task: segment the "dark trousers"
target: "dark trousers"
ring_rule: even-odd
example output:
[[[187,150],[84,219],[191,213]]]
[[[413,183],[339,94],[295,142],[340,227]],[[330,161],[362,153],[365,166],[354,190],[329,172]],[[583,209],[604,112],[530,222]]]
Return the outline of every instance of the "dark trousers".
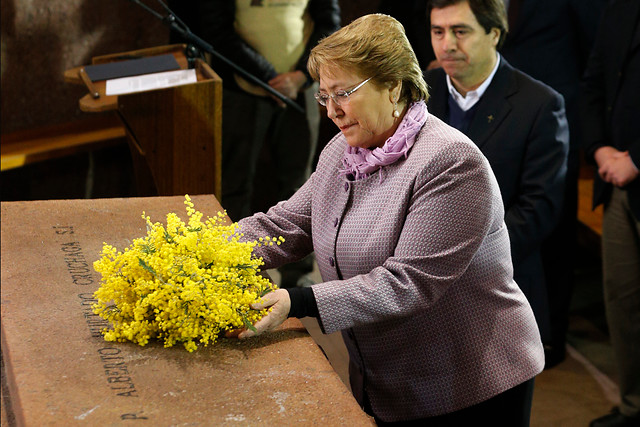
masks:
[[[266,144],[272,161],[270,172],[261,178],[267,181],[263,188],[270,193],[273,204],[291,196],[308,178],[318,130],[313,133],[309,121],[310,114],[318,112],[308,111],[306,115],[292,109],[279,107],[271,98],[254,96],[240,91],[224,90],[223,100],[222,153],[222,206],[234,222],[255,212],[252,205],[254,201],[254,181],[261,153]],[[305,94],[301,94],[298,102],[304,104],[306,100]],[[315,100],[313,106],[318,110]]]
[[[633,417],[640,416],[640,221],[633,216],[627,191],[614,188],[609,201],[604,210],[602,233],[604,301],[608,325],[618,371],[621,398],[620,411],[623,415]]]
[[[534,378],[481,403],[444,415],[414,420],[387,423],[374,417],[378,426],[427,427],[462,427],[480,425],[486,425],[494,427],[528,427],[529,425],[534,386]]]
[[[543,243],[541,253],[544,266],[545,279],[549,308],[550,336],[543,338],[543,343],[552,347],[556,355],[562,358],[565,351],[565,344],[569,323],[569,312],[574,282],[574,269],[576,264],[577,240],[577,225],[579,162],[578,150],[573,150],[569,153],[564,196],[564,201],[559,222],[551,234]]]

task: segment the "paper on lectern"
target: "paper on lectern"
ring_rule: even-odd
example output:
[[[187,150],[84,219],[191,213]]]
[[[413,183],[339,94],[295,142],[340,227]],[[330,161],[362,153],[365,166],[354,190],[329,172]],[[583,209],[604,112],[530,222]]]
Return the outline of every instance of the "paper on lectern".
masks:
[[[142,75],[108,80],[106,82],[106,95],[118,95],[145,91],[176,86],[198,82],[195,69],[189,69],[187,70],[182,70]]]

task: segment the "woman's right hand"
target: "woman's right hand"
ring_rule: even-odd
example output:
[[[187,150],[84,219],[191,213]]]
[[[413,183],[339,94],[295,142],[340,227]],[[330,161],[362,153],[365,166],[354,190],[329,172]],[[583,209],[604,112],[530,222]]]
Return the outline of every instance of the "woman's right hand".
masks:
[[[248,329],[241,332],[237,337],[243,339],[251,337],[276,328],[282,324],[287,318],[291,307],[291,303],[288,292],[284,289],[279,289],[266,295],[261,298],[260,302],[252,304],[251,307],[256,310],[260,310],[265,308],[272,307],[271,311],[254,325],[255,331]]]

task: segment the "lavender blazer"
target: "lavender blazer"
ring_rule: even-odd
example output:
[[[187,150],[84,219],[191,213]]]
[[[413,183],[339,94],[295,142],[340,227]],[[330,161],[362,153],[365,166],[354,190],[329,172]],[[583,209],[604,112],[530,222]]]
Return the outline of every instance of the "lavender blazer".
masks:
[[[497,182],[486,159],[469,139],[430,114],[407,158],[385,167],[363,180],[351,181],[339,174],[346,141],[340,133],[324,148],[316,172],[294,196],[263,213],[244,219],[240,223],[246,239],[281,235],[287,240],[282,246],[256,248],[256,255],[263,257],[268,269],[301,258],[314,250],[323,281],[312,287],[318,306],[321,325],[326,333],[341,330],[350,355],[350,376],[354,394],[363,404],[364,391],[376,416],[385,421],[400,421],[449,413],[478,403],[534,377],[543,369],[544,355],[533,313],[525,297],[514,281],[508,234],[504,222],[504,211]]]

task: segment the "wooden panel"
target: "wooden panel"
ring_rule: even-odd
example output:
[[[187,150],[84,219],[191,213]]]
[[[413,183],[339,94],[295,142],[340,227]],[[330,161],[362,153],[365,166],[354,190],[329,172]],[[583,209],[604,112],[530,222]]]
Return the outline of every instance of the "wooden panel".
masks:
[[[2,135],[1,150],[1,171],[7,170],[23,166],[31,163],[58,158],[76,153],[100,148],[117,143],[124,143],[125,128],[115,115],[109,114],[89,118],[74,122],[23,131]]]
[[[221,123],[222,81],[218,78],[177,87],[119,96],[118,109],[132,137],[131,142],[146,161],[157,190],[157,195],[215,194],[219,197],[221,193]]]
[[[581,178],[578,182],[578,220],[599,236],[602,234],[602,224],[603,206],[601,205],[594,209],[592,209],[593,191],[593,179],[585,179]]]

